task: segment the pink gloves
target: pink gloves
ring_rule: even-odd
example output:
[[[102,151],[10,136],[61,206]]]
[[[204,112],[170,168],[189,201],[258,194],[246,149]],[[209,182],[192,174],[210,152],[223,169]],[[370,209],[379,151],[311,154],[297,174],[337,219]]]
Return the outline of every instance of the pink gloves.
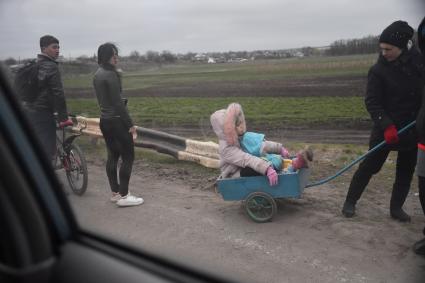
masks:
[[[384,133],[384,137],[387,144],[394,144],[398,143],[399,139],[398,137],[397,130],[394,124],[392,124],[385,129]]]
[[[290,157],[289,151],[285,148],[283,146],[281,149],[281,156],[285,159],[289,159]]]
[[[73,123],[71,119],[67,119],[67,120],[60,122],[59,125],[60,128],[63,128],[67,126],[72,126],[73,124]]]
[[[266,175],[267,175],[269,182],[270,186],[273,186],[278,184],[278,176],[276,171],[271,166],[267,168]]]

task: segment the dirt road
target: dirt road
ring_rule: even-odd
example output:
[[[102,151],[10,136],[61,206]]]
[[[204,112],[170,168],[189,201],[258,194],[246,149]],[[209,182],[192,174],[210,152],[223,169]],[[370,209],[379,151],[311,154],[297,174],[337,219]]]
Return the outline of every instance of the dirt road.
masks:
[[[381,187],[378,179],[372,182],[358,205],[358,216],[349,220],[341,216],[340,210],[347,187],[346,178],[305,191],[301,200],[278,200],[278,212],[272,223],[256,224],[248,219],[238,202],[225,202],[212,188],[215,172],[205,175],[189,172],[176,166],[153,166],[137,160],[131,182],[132,194],[143,196],[145,202],[141,207],[119,208],[109,202],[109,190],[103,162],[89,161],[89,189],[82,197],[70,194],[69,199],[82,226],[126,241],[142,249],[173,257],[177,260],[236,277],[241,282],[411,282],[422,282],[425,277],[425,259],[414,254],[411,249],[412,243],[419,239],[425,221],[414,189],[408,197],[405,207],[412,216],[412,223],[404,224],[391,220],[389,216],[389,190]]]

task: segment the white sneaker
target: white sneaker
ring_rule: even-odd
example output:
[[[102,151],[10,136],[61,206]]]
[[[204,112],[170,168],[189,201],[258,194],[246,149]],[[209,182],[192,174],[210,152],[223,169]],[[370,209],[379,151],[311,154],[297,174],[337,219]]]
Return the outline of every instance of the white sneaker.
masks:
[[[129,194],[128,194],[125,196],[120,198],[116,203],[118,206],[122,207],[129,206],[133,206],[140,205],[144,202],[143,198],[134,196]]]
[[[119,200],[121,199],[121,195],[118,193],[112,193],[112,195],[110,199],[111,202],[115,203]]]

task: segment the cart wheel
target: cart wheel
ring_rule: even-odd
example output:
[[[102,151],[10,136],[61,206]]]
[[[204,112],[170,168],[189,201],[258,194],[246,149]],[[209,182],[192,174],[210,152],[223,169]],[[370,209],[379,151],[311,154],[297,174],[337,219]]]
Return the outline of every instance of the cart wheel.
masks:
[[[246,198],[245,203],[245,210],[248,215],[253,221],[257,222],[262,223],[270,221],[275,214],[277,210],[277,206],[275,201],[269,194],[262,192],[253,192]]]

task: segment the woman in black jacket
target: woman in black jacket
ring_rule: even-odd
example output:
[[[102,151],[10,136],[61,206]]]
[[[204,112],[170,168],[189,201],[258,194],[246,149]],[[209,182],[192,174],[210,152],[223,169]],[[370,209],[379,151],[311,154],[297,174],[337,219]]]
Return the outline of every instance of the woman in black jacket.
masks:
[[[118,206],[133,206],[143,204],[143,199],[129,194],[128,187],[134,159],[134,145],[133,138],[136,134],[136,129],[130,117],[124,101],[121,96],[122,87],[121,82],[121,77],[116,68],[118,61],[118,49],[113,43],[105,43],[98,47],[98,61],[99,67],[94,76],[93,82],[98,102],[101,110],[100,123],[100,127],[106,144],[108,155],[106,166],[106,171],[111,189],[112,193],[111,202],[115,202]],[[119,183],[117,178],[118,161],[121,156],[122,162],[119,172]]]
[[[395,181],[393,186],[390,204],[390,214],[392,218],[405,222],[410,221],[410,216],[403,211],[402,207],[408,194],[416,163],[417,155],[417,137],[415,129],[411,129],[406,133],[400,136],[396,135],[398,130],[416,119],[421,103],[421,98],[424,87],[424,72],[420,53],[415,49],[407,46],[415,31],[405,21],[396,21],[386,28],[382,33],[379,40],[381,52],[376,64],[370,68],[368,75],[367,90],[365,101],[366,107],[372,118],[374,125],[370,136],[369,147],[373,147],[385,139],[386,145],[365,158],[353,176],[342,211],[344,216],[351,217],[355,215],[355,206],[373,175],[379,172],[391,151],[398,151]]]

